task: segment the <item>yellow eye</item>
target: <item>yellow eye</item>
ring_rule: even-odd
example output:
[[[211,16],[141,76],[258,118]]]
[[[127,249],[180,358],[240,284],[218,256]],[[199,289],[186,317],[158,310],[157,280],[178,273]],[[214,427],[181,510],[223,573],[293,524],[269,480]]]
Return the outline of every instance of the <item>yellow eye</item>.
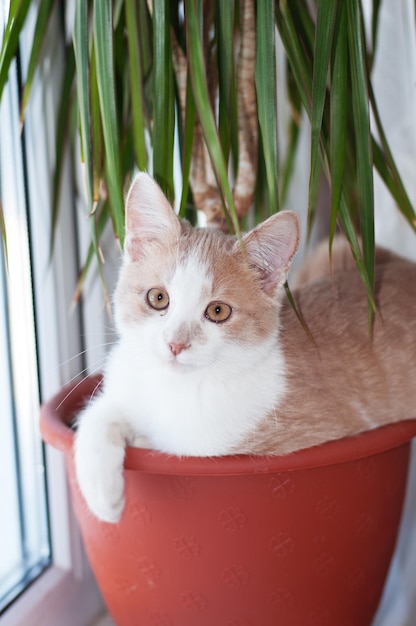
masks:
[[[169,305],[169,295],[163,289],[155,288],[151,288],[147,293],[147,301],[150,307],[157,310],[162,310],[166,309]]]
[[[205,317],[209,320],[213,322],[218,323],[226,321],[230,316],[232,312],[232,308],[227,304],[220,302],[214,302],[209,304],[205,312]]]

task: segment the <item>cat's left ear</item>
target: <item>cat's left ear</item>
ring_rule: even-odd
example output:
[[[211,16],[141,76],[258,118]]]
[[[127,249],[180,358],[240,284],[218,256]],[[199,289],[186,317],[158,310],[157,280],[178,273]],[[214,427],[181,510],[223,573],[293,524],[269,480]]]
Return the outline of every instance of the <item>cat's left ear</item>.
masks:
[[[283,211],[272,216],[244,236],[242,241],[249,265],[258,272],[263,290],[270,295],[274,294],[278,288],[285,284],[291,263],[298,249],[300,240],[300,225],[298,215],[292,211]]]
[[[141,172],[135,176],[128,192],[125,205],[125,226],[126,230],[125,245],[125,251],[132,260],[138,260],[145,255],[149,245],[159,244],[164,247],[172,239],[179,237],[181,230],[180,221],[169,202],[156,182],[147,173]]]

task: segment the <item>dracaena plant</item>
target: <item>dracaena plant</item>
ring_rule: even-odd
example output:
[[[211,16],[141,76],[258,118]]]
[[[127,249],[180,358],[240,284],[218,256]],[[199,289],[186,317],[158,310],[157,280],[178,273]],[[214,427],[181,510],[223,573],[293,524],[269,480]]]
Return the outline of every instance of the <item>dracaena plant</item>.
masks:
[[[174,201],[174,151],[178,136],[183,180],[182,196],[175,199],[182,215],[196,208],[204,211],[210,225],[238,232],[250,210],[258,221],[283,207],[297,141],[299,120],[304,109],[311,123],[311,159],[308,212],[311,225],[315,212],[317,183],[324,173],[331,189],[330,241],[339,223],[348,238],[371,303],[374,271],[374,217],[373,172],[375,166],[411,228],[415,229],[415,215],[385,137],[371,83],[371,66],[374,50],[367,47],[363,28],[361,0],[300,0],[296,2],[265,0],[138,0],[76,0],[72,42],[67,47],[60,108],[56,132],[56,171],[54,181],[54,218],[55,222],[62,152],[70,126],[71,112],[77,107],[82,156],[85,166],[86,192],[91,224],[91,247],[85,269],[95,256],[99,262],[100,237],[107,220],[111,220],[115,235],[123,246],[123,188],[135,169],[150,169],[169,198]],[[0,55],[0,98],[10,64],[17,51],[30,0],[12,0]],[[287,70],[287,92],[292,115],[287,129],[289,140],[286,154],[279,154],[277,136],[279,110],[277,105],[276,36],[282,40]],[[48,36],[48,21],[57,0],[40,0],[31,56],[22,98],[22,122],[44,39]],[[373,2],[373,41],[376,41],[379,2]],[[370,130],[370,108],[377,128],[378,141]],[[359,245],[358,234],[362,239],[363,254]]]

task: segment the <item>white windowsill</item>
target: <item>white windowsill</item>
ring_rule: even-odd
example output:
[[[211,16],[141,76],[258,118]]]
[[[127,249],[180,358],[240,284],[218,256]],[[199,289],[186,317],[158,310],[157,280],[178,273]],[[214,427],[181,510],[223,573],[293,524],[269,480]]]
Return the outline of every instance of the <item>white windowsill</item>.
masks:
[[[43,574],[27,589],[19,600],[10,607],[0,621],[6,626],[52,626],[88,626],[102,612],[102,600],[98,591],[91,585],[91,589],[87,599],[83,590],[85,579],[76,579],[71,572],[65,572],[55,567],[52,567]]]
[[[115,622],[112,619],[109,615],[105,613],[98,618],[98,620],[96,620],[89,626],[116,626]]]

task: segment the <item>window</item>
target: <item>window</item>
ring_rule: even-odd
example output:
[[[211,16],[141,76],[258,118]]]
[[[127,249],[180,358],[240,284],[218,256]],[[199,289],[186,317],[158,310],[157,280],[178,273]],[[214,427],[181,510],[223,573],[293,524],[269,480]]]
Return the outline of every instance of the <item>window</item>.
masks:
[[[37,429],[37,419],[39,408],[37,363],[36,359],[34,314],[32,296],[29,245],[25,196],[24,165],[21,135],[19,131],[19,110],[17,98],[17,72],[15,67],[11,70],[9,82],[0,111],[0,134],[2,141],[0,160],[0,196],[4,212],[8,235],[7,260],[2,249],[0,256],[0,386],[1,390],[0,399],[1,420],[0,425],[0,492],[4,505],[0,519],[0,611],[38,575],[50,564],[51,554],[46,506],[46,489],[42,446]]]
[[[37,2],[31,4],[20,51],[20,68],[12,67],[0,109],[0,200],[7,227],[8,259],[0,252],[0,496],[3,502],[0,518],[0,623],[10,626],[25,626],[32,623],[85,626],[102,610],[103,604],[87,562],[69,498],[63,456],[56,451],[43,446],[38,429],[39,402],[51,396],[61,385],[80,373],[84,366],[83,357],[81,307],[70,313],[78,272],[77,225],[74,191],[69,163],[65,164],[62,186],[62,210],[56,234],[55,255],[50,259],[51,174],[54,167],[54,132],[60,85],[64,35],[57,5],[43,51],[43,59],[34,83],[23,134],[20,129],[18,68],[24,80],[35,23]],[[92,317],[86,329],[95,325],[95,333],[99,332],[101,298],[95,309],[91,305]],[[8,10],[8,0],[0,0],[0,42]],[[92,343],[105,343],[105,339],[94,337]]]

